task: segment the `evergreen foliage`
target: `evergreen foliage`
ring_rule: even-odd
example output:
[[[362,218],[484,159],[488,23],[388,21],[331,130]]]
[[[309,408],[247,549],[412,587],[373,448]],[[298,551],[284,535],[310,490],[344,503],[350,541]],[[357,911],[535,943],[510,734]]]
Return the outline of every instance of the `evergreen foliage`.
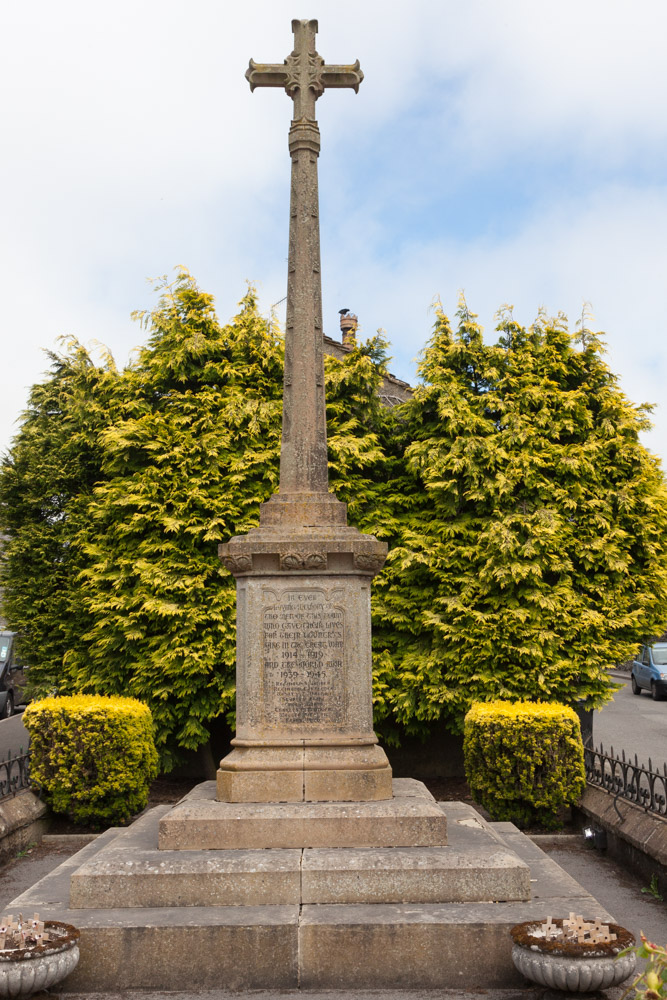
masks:
[[[629,404],[603,359],[601,341],[582,324],[574,338],[562,319],[542,316],[526,330],[506,310],[500,318],[498,343],[486,346],[475,317],[461,301],[456,332],[438,306],[434,332],[420,364],[421,383],[411,401],[391,410],[381,406],[377,393],[386,365],[386,343],[380,335],[325,363],[331,489],[348,505],[350,523],[390,543],[388,564],[374,582],[373,612],[376,721],[385,739],[396,742],[403,732],[425,735],[436,719],[459,733],[471,702],[497,698],[602,703],[610,694],[604,668],[626,656],[646,636],[663,631],[666,582],[667,497],[659,465],[637,439],[647,422],[647,409]],[[217,544],[258,524],[259,505],[277,489],[284,346],[274,324],[259,315],[255,293],[249,288],[236,317],[223,327],[215,316],[212,299],[182,270],[151,312],[138,317],[148,330],[148,342],[128,369],[118,373],[108,357],[98,367],[75,341],[53,362],[51,372],[33,391],[19,434],[0,472],[0,529],[10,536],[3,571],[7,625],[21,632],[34,690],[131,695],[151,705],[163,769],[208,740],[211,723],[219,715],[234,724],[235,582],[217,560]]]
[[[172,285],[163,287],[158,308],[140,317],[150,331],[148,343],[125,376],[127,402],[123,414],[102,432],[103,478],[93,491],[74,543],[87,559],[81,577],[84,604],[91,620],[83,648],[74,648],[65,655],[66,682],[75,691],[131,695],[151,705],[163,768],[168,769],[176,762],[179,748],[195,749],[209,739],[208,723],[219,714],[233,714],[235,647],[235,582],[217,559],[217,544],[258,524],[259,506],[277,488],[283,347],[272,324],[259,317],[254,292],[249,289],[234,320],[222,328],[215,317],[212,301],[183,270]]]
[[[95,365],[87,351],[74,339],[65,341],[63,354],[49,353],[52,368],[43,382],[32,387],[23,422],[11,453],[4,457],[0,474],[0,529],[6,538],[0,571],[3,588],[3,613],[11,628],[19,630],[19,652],[26,663],[36,666],[36,677],[42,690],[57,687],[61,678],[64,653],[77,644],[88,626],[77,574],[81,565],[80,554],[71,543],[85,514],[86,501],[101,475],[102,450],[97,435],[111,418],[119,391],[119,376],[109,355],[105,356],[101,365]]]
[[[420,364],[422,383],[402,410],[408,497],[386,568],[376,587],[378,693],[381,711],[413,732],[427,732],[430,720],[443,717],[454,731],[461,731],[464,714],[475,700],[509,699],[551,700],[569,704],[586,698],[588,707],[599,707],[611,694],[605,668],[629,656],[639,636],[663,631],[667,579],[667,494],[658,461],[640,443],[638,433],[648,426],[646,407],[635,407],[624,396],[602,356],[601,340],[583,327],[575,339],[568,332],[564,318],[540,316],[530,330],[520,327],[507,310],[500,315],[500,340],[494,345],[484,345],[480,328],[462,298],[455,333],[439,306],[433,335]]]

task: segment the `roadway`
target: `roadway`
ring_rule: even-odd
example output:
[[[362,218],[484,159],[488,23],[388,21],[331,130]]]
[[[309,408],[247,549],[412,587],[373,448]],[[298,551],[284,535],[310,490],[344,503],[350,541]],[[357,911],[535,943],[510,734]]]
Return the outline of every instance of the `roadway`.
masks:
[[[607,752],[613,747],[618,756],[623,749],[627,757],[636,755],[640,764],[647,766],[650,757],[654,770],[661,769],[667,761],[667,700],[654,702],[646,691],[638,696],[632,694],[629,675],[614,672],[611,679],[624,685],[614,696],[614,700],[594,715],[593,738],[596,747],[603,745]]]
[[[28,749],[29,735],[23,724],[21,714],[17,714],[8,719],[0,720],[0,760],[6,759],[10,750],[12,756],[17,756],[21,751],[21,747],[24,751]]]

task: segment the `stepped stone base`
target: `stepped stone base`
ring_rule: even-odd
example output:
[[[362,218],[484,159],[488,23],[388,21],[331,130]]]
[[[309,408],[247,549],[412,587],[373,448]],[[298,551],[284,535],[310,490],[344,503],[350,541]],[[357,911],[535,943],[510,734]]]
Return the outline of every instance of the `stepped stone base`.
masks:
[[[161,818],[159,828],[159,849],[164,850],[219,850],[256,848],[421,847],[440,847],[447,844],[446,818],[422,783],[411,779],[398,779],[393,782],[394,798],[374,801],[260,803],[217,802],[215,782],[205,782],[199,785],[166,815]]]
[[[79,867],[71,877],[70,906],[74,908],[113,908],[187,906],[246,906],[319,904],[467,902],[483,900],[527,900],[531,897],[529,867],[490,833],[471,808],[466,807],[466,825],[457,824],[456,847],[362,848],[193,851],[158,851],[156,847],[158,822],[170,809],[166,806],[153,809]]]
[[[573,910],[587,918],[612,918],[583,888],[510,823],[489,824],[462,802],[433,804],[448,821],[449,844],[446,848],[358,849],[297,849],[217,851],[157,851],[156,828],[165,819],[169,807],[157,807],[126,830],[109,830],[8,905],[9,912],[39,912],[43,918],[65,920],[81,930],[81,961],[62,987],[64,992],[168,991],[289,989],[393,989],[464,988],[470,990],[520,986],[524,982],[511,961],[510,927],[524,920],[567,916]],[[485,902],[513,891],[526,894],[531,888],[532,901]]]

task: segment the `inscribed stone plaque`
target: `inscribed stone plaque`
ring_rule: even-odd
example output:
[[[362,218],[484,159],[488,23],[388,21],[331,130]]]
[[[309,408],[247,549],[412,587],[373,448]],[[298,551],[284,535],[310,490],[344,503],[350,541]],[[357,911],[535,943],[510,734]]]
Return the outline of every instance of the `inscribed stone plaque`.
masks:
[[[345,613],[342,590],[329,591],[311,587],[290,589],[279,592],[265,588],[262,593],[262,659],[261,664],[264,722],[269,725],[288,726],[317,726],[323,724],[343,725],[346,719],[345,634]]]

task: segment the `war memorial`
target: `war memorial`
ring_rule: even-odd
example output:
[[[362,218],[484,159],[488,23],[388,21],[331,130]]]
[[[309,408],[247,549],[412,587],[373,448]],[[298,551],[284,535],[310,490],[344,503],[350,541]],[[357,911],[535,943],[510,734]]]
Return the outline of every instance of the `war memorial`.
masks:
[[[320,138],[314,106],[327,89],[349,87],[357,91],[364,77],[358,64],[327,65],[315,49],[317,21],[293,21],[294,51],[280,64],[249,63],[249,87],[283,87],[294,103],[288,146],[292,162],[280,491],[261,507],[259,527],[220,546],[220,559],[237,580],[237,732],[214,781],[203,782],[176,805],[153,807],[126,829],[110,829],[9,905],[73,924],[81,930],[81,963],[65,984],[65,991],[186,990],[461,988],[517,987],[523,981],[512,965],[509,927],[521,921],[584,912],[588,918],[611,919],[591,896],[510,823],[487,823],[470,805],[436,802],[421,782],[395,778],[373,731],[370,588],[386,557],[386,545],[348,525],[345,506],[328,490],[317,173]]]

